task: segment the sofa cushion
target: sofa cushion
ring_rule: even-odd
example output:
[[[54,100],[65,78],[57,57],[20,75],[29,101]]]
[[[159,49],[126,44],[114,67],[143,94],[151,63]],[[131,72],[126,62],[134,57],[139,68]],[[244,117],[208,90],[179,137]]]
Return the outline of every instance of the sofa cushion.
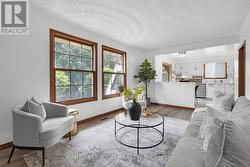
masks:
[[[225,112],[231,112],[232,110],[232,109],[234,102],[234,95],[232,94],[225,94],[225,95],[218,98],[213,99],[213,104],[212,102],[213,108],[215,108],[217,110]]]
[[[169,161],[167,165],[167,167],[202,167],[204,166],[203,155],[201,151],[201,149],[203,141],[196,137],[191,137],[185,136],[180,139],[175,149],[171,155],[171,159]]]
[[[53,138],[59,135],[66,135],[60,133],[64,132],[64,129],[69,129],[69,127],[73,128],[72,127],[74,121],[74,117],[72,116],[68,116],[66,117],[60,117],[50,118],[46,119],[43,123],[42,130],[40,132],[40,140],[49,140],[47,139]]]
[[[30,112],[30,113],[40,116],[43,122],[46,118],[46,112],[44,106],[41,104],[37,104],[37,103],[30,100],[29,102]]]
[[[239,112],[250,111],[250,100],[243,96],[239,97],[236,101],[234,105],[232,113],[233,112]]]
[[[225,167],[223,166],[232,167],[249,167],[250,165],[250,129],[250,123],[246,123],[246,124],[242,126],[242,123],[240,126],[235,123],[231,121],[225,121],[216,131],[211,137],[211,139],[208,145],[208,149],[205,157],[205,161],[204,162],[206,167]]]

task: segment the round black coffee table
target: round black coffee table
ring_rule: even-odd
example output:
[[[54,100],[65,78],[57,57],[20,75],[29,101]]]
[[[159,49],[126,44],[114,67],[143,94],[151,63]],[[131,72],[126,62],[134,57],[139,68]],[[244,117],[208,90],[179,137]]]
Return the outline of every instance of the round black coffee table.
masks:
[[[164,139],[164,119],[161,115],[157,114],[155,114],[151,117],[145,117],[141,116],[139,121],[132,121],[130,118],[129,114],[125,113],[121,113],[115,116],[115,137],[118,142],[123,145],[128,147],[137,149],[137,154],[139,154],[139,150],[142,149],[147,149],[155,147],[162,143]],[[150,137],[152,133],[157,134],[151,139],[150,140],[155,142],[150,143],[152,144],[143,145],[142,135],[141,137],[140,134],[143,130],[147,130],[149,131],[144,131],[144,135],[146,133],[147,136]],[[123,140],[121,138],[125,133],[129,133],[130,138],[131,137],[135,136],[135,141],[134,143],[130,143]]]

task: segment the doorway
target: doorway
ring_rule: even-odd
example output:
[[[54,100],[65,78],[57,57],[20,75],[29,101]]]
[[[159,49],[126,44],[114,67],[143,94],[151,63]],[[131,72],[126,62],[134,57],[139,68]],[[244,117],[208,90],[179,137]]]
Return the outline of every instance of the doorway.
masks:
[[[162,82],[171,82],[172,80],[172,65],[167,63],[164,63],[163,61],[162,66]]]
[[[244,40],[244,42],[240,48],[239,47],[238,64],[238,94],[239,98],[241,96],[245,96],[245,88],[246,72],[246,43]]]

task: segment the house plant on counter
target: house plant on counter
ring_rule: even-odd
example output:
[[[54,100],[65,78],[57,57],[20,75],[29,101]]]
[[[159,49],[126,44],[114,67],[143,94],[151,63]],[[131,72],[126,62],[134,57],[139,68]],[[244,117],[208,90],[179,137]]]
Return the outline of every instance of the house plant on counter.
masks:
[[[131,88],[126,89],[123,85],[119,86],[119,90],[120,94],[124,97],[126,101],[130,101],[132,102],[128,103],[128,109],[131,120],[132,120],[136,121],[140,119],[142,108],[140,104],[138,103],[138,99],[139,95],[143,94],[144,90],[145,90],[145,86],[141,84],[134,89],[129,89]]]
[[[139,66],[139,70],[138,74],[134,76],[134,77],[138,79],[139,83],[143,83],[145,86],[146,92],[146,96],[147,106],[150,106],[151,104],[151,100],[148,96],[148,87],[150,84],[151,80],[154,80],[157,75],[156,76],[156,71],[154,70],[153,69],[151,64],[146,58],[143,63]]]

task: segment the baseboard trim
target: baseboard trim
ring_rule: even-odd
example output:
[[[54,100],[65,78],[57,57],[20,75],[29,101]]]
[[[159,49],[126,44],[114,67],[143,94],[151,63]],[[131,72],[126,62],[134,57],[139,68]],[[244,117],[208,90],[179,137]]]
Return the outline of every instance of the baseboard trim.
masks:
[[[192,111],[196,108],[188,107],[174,105],[166,104],[155,102],[151,102],[151,104],[160,105],[167,106],[168,107],[172,107],[177,109],[181,109],[192,110]]]
[[[7,149],[8,148],[12,147],[13,143],[11,142],[7,142],[9,143],[1,144],[0,147],[0,151],[3,150]]]
[[[118,108],[120,109],[116,109],[105,113],[94,116],[89,118],[78,121],[78,125],[80,125],[93,121],[100,119],[104,117],[110,116],[111,115],[122,111],[124,109],[122,108]]]
[[[89,122],[92,121],[100,119],[104,117],[106,117],[113,114],[117,113],[123,110],[123,108],[118,108],[120,109],[117,109],[101,114],[95,116],[82,120],[78,121],[78,125],[81,125]],[[9,143],[1,144],[0,145],[0,151],[3,150],[7,149],[8,148],[12,147],[13,143],[11,142],[7,142]]]

